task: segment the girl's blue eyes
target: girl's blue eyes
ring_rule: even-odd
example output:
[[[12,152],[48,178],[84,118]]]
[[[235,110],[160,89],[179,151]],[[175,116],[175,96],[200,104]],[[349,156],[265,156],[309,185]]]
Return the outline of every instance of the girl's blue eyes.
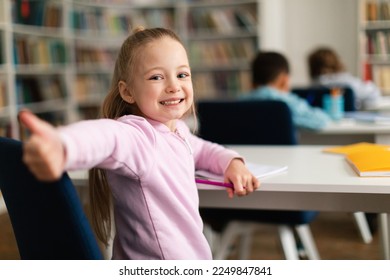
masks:
[[[187,73],[180,73],[182,74],[178,74],[177,77],[181,79],[189,77],[189,74]],[[157,75],[158,76],[153,76],[148,80],[162,80],[163,78],[164,77]]]
[[[178,75],[178,78],[185,78],[189,76],[190,75],[186,73],[182,73]]]

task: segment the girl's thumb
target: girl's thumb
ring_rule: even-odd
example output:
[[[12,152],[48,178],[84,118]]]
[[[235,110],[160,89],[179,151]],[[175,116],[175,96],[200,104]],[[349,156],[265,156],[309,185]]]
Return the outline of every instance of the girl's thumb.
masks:
[[[51,132],[53,128],[50,124],[37,117],[37,116],[32,113],[28,111],[21,111],[18,116],[20,121],[22,125],[28,129],[32,134],[36,134],[42,136],[44,136]]]

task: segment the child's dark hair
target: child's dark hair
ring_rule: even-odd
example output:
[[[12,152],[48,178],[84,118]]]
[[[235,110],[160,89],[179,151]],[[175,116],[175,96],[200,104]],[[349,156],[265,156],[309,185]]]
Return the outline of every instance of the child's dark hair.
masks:
[[[284,73],[289,73],[289,65],[287,60],[282,54],[275,52],[266,52],[260,51],[252,62],[251,68],[252,74],[252,84],[255,86],[263,86],[268,84],[276,79],[279,74]]]
[[[310,78],[314,80],[321,75],[326,74],[331,74],[340,72],[344,71],[344,66],[336,52],[332,49],[327,47],[320,47],[313,51],[308,55],[308,62],[309,72]]]

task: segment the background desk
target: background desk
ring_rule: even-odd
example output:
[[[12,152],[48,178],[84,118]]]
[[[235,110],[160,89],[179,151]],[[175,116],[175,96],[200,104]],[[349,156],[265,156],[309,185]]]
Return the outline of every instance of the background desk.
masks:
[[[332,123],[322,130],[318,131],[299,130],[299,143],[307,145],[343,145],[361,142],[367,142],[385,144],[390,144],[390,125],[370,123],[356,122],[352,120],[344,120]]]
[[[288,171],[284,173],[262,179],[262,183],[259,190],[246,197],[229,199],[224,191],[219,188],[206,186],[199,186],[200,205],[204,207],[212,207],[258,209],[308,210],[354,212],[361,211],[367,212],[390,213],[390,178],[359,178],[342,156],[333,154],[326,154],[322,152],[323,146],[230,146],[249,161],[261,164],[262,163],[288,166]],[[382,224],[382,237],[384,258],[389,259],[388,248],[387,215],[383,215]]]

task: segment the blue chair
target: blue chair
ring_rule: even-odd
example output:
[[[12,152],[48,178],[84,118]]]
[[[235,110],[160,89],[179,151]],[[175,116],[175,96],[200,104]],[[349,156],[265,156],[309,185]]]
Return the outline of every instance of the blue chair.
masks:
[[[331,88],[323,86],[311,86],[309,87],[294,87],[291,91],[300,97],[306,100],[311,106],[323,108],[323,95],[329,95]],[[351,88],[340,86],[343,93],[344,101],[344,110],[347,112],[356,111],[355,95],[353,90]]]
[[[102,255],[88,220],[84,212],[77,193],[68,175],[64,174],[60,180],[52,183],[40,182],[31,174],[22,161],[22,142],[0,136],[0,187],[11,221],[21,259],[38,260],[62,260],[103,259]]]
[[[199,135],[204,139],[222,144],[261,145],[292,145],[297,144],[296,130],[292,121],[291,113],[287,105],[280,101],[208,101],[204,100],[198,102],[197,107],[199,122]],[[222,239],[220,248],[214,253],[214,258],[222,259],[227,257],[232,242],[237,235],[241,235],[244,240],[240,258],[244,259],[248,258],[250,246],[250,239],[255,223],[277,224],[286,259],[299,259],[294,230],[296,231],[309,259],[318,259],[319,255],[315,244],[312,238],[309,225],[319,213],[315,211],[296,211],[221,209],[209,208],[200,208],[201,215],[205,222],[215,230],[222,231]]]

